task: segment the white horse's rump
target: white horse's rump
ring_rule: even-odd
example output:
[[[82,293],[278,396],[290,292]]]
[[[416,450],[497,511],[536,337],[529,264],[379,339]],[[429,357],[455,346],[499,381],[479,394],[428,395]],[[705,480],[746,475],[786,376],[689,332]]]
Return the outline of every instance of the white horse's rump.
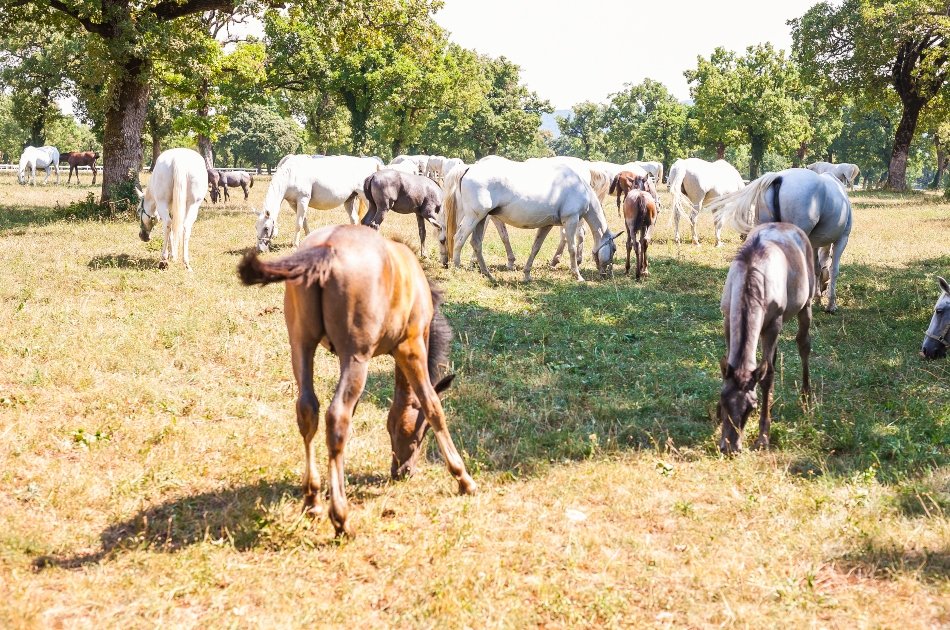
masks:
[[[765,174],[740,191],[721,197],[707,207],[716,214],[716,220],[720,225],[724,223],[742,233],[747,233],[757,224],[769,222],[781,222],[794,224],[807,234],[818,259],[815,269],[819,275],[816,292],[817,298],[825,293],[825,285],[828,285],[828,304],[825,310],[832,312],[836,310],[836,284],[840,267],[840,260],[848,241],[852,225],[852,207],[841,181],[829,173],[818,175],[809,170],[799,168]]]
[[[577,266],[574,240],[580,219],[588,223],[595,237],[594,257],[601,275],[606,274],[616,249],[600,204],[587,182],[568,166],[543,160],[520,163],[497,157],[471,166],[459,176],[456,170],[448,180],[449,188],[445,200],[447,253],[453,256],[455,265],[459,267],[461,250],[470,234],[481,270],[486,276],[491,277],[480,251],[486,218],[491,215],[512,226],[539,230],[525,267],[525,280],[529,280],[531,266],[548,232],[555,225],[563,226],[567,234],[571,269],[578,280],[583,280]]]
[[[382,168],[381,160],[372,157],[331,156],[316,160],[309,156],[292,156],[287,159],[274,175],[265,197],[263,209],[258,218],[256,225],[259,251],[266,251],[271,241],[277,234],[277,221],[282,201],[286,200],[297,212],[296,228],[293,243],[296,248],[299,242],[301,229],[308,235],[309,229],[306,218],[307,207],[312,207],[321,210],[329,210],[343,205],[353,225],[359,222],[359,206],[366,203],[362,185],[367,177]]]
[[[637,161],[629,164],[633,165],[637,165],[648,173],[653,176],[655,182],[659,184],[663,182],[663,166],[662,162],[652,161]]]
[[[860,176],[860,170],[857,165],[848,163],[839,163],[837,164],[821,161],[807,165],[806,168],[818,174],[822,174],[829,173],[850,189],[853,189],[855,180]]]
[[[60,154],[56,147],[47,145],[39,148],[31,146],[26,147],[21,155],[18,172],[18,181],[21,185],[26,183],[26,172],[28,168],[30,172],[31,185],[36,185],[36,172],[37,168],[45,170],[46,176],[43,182],[45,186],[50,176],[50,170],[54,168],[56,175],[56,183],[59,184],[59,170]]]
[[[208,186],[208,176],[204,158],[192,149],[176,148],[162,152],[153,166],[149,186],[144,193],[137,189],[140,200],[139,212],[140,220],[140,239],[148,241],[155,222],[160,219],[164,225],[164,239],[159,267],[166,268],[170,254],[171,261],[177,259],[179,243],[183,243],[183,261],[186,268],[191,271],[189,250],[191,231]]]
[[[681,215],[686,215],[691,223],[693,243],[699,245],[696,223],[698,214],[702,211],[703,205],[719,197],[742,189],[744,185],[742,177],[734,167],[723,159],[711,163],[698,158],[678,159],[671,167],[669,173],[669,190],[672,196],[672,213],[674,221],[674,241],[679,242],[679,222]],[[721,245],[721,222],[716,222],[716,247]]]
[[[390,166],[397,164],[409,162],[414,165],[416,169],[416,174],[425,175],[428,162],[429,156],[425,155],[399,155],[390,162]]]

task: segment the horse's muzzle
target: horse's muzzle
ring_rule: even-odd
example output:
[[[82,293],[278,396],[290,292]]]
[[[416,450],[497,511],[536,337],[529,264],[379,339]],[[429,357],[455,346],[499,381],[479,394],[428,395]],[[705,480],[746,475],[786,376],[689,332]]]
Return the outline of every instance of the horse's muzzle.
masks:
[[[269,243],[265,241],[259,241],[257,247],[259,253],[265,253],[269,251]]]
[[[147,232],[143,230],[140,230],[140,234],[139,235],[140,239],[144,242],[149,242],[150,240],[150,233]]]

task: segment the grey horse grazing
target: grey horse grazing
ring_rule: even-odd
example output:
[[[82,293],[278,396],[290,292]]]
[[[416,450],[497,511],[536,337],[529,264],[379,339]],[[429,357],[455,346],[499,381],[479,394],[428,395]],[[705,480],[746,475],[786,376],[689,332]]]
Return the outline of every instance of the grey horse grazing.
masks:
[[[229,187],[241,187],[244,193],[244,199],[247,200],[249,196],[249,188],[253,187],[253,176],[245,171],[221,171],[214,169],[208,169],[209,182],[211,186],[211,196],[212,202],[216,203],[219,196],[222,194],[225,202],[229,201]]]
[[[363,191],[368,203],[368,210],[361,221],[362,225],[378,229],[384,220],[387,212],[391,210],[401,214],[416,213],[420,240],[420,254],[425,259],[426,220],[438,228],[441,235],[443,228],[438,217],[441,211],[443,200],[443,194],[439,185],[426,176],[413,174],[390,168],[385,168],[369,176],[364,180]]]
[[[934,308],[934,313],[929,326],[925,334],[925,338],[921,348],[920,357],[927,359],[935,359],[945,357],[950,346],[950,284],[943,277],[938,277],[938,282],[941,289],[941,293]]]
[[[764,399],[760,413],[759,436],[755,443],[757,448],[769,448],[770,408],[779,335],[785,321],[796,316],[798,320],[797,344],[802,363],[802,394],[806,397],[810,389],[808,360],[810,352],[809,330],[812,319],[811,298],[815,285],[814,254],[806,234],[795,225],[771,223],[754,228],[730,266],[721,301],[727,353],[720,362],[723,381],[718,409],[722,430],[719,447],[723,453],[730,454],[741,450],[742,434],[747,420],[757,402],[755,387],[759,383]],[[761,337],[762,362],[757,364],[756,350]]]
[[[715,213],[716,222],[729,224],[742,233],[748,233],[756,223],[781,222],[794,224],[807,234],[816,255],[815,268],[821,275],[816,295],[819,300],[827,291],[828,297],[827,312],[836,312],[836,285],[839,273],[841,257],[847,245],[852,226],[852,207],[844,188],[836,178],[829,174],[819,175],[809,170],[800,168],[765,174],[740,191],[719,198],[706,207]]]

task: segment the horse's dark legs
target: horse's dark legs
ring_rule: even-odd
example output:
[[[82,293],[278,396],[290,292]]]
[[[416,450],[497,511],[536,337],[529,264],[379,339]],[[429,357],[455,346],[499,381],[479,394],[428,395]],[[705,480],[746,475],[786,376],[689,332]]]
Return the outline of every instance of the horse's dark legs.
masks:
[[[782,318],[780,317],[762,332],[762,355],[766,360],[766,371],[759,384],[762,397],[759,425],[759,435],[754,444],[756,449],[768,449],[770,442],[771,406],[774,381],[774,367],[777,356],[777,349],[778,339],[782,326]]]
[[[641,239],[641,244],[643,257],[642,274],[644,277],[648,277],[650,275],[649,270],[649,262],[647,253],[650,243],[650,239],[646,236],[646,232]]]
[[[223,195],[223,200],[225,203],[229,202],[230,197],[229,196],[229,187],[227,183],[224,183],[220,188],[222,189]]]
[[[91,167],[92,173],[92,185],[96,185],[97,174],[97,170],[98,170],[95,164],[94,163]],[[78,169],[77,171],[77,180],[78,178]]]
[[[802,363],[802,385],[801,390],[803,399],[807,401],[810,391],[810,382],[809,359],[811,349],[810,328],[812,317],[812,309],[810,300],[798,314],[798,332],[796,337],[796,341],[801,359]]]
[[[319,403],[313,388],[313,370],[314,354],[318,341],[305,333],[297,332],[291,329],[291,353],[293,370],[299,393],[296,405],[296,411],[298,427],[304,442],[305,464],[302,484],[304,495],[304,511],[313,516],[319,512],[318,501],[320,486],[320,476],[316,462],[313,440],[318,428],[319,420]]]
[[[635,238],[634,243],[634,247],[636,255],[636,272],[635,276],[637,281],[641,281],[641,279],[643,268],[643,258],[644,254],[643,249],[643,241],[639,238]]]
[[[345,494],[344,451],[350,428],[350,420],[365,386],[369,363],[364,359],[345,355],[340,358],[341,373],[340,380],[326,414],[326,440],[329,459],[328,469],[329,501],[329,515],[337,535],[350,534],[351,530],[348,523],[348,508]]]
[[[393,354],[396,364],[405,376],[410,386],[417,397],[427,421],[432,428],[447,468],[459,484],[459,492],[463,494],[473,494],[476,490],[476,484],[467,472],[463,461],[457,450],[449,433],[441,401],[434,387],[429,381],[426,361],[427,351],[422,339],[418,336],[408,339],[397,347]]]
[[[421,213],[416,213],[417,222],[420,240],[420,254],[421,258],[425,259],[427,257],[425,248],[426,228],[426,221],[423,217]]]
[[[242,181],[241,181],[240,185],[243,191],[245,201],[248,199],[249,195],[248,187],[246,182]]]
[[[395,369],[395,381],[393,402],[388,415],[387,427],[391,440],[392,456],[391,475],[394,480],[413,474],[417,458],[421,451],[419,447],[428,426],[421,412],[421,406],[406,377],[397,365]]]
[[[626,257],[625,274],[629,276],[631,261],[631,251],[633,247],[634,243],[634,236],[633,231],[631,228],[631,224],[627,223],[627,228],[626,251]]]

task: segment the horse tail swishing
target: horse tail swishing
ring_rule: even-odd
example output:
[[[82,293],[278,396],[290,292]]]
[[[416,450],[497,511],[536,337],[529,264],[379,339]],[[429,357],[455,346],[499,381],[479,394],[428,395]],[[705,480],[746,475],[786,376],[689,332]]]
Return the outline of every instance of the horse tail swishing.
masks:
[[[448,265],[448,260],[454,256],[454,242],[458,227],[458,206],[460,202],[461,182],[469,168],[461,169],[457,168],[452,170],[444,179],[443,188],[444,193],[443,208],[445,215],[445,249],[446,259],[442,261],[444,265]]]
[[[765,207],[766,202],[765,194],[780,177],[780,173],[771,172],[764,175],[737,192],[722,196],[707,205],[706,209],[711,211],[719,224],[729,226],[741,233],[746,234],[750,232],[758,222],[756,218],[756,209]]]

